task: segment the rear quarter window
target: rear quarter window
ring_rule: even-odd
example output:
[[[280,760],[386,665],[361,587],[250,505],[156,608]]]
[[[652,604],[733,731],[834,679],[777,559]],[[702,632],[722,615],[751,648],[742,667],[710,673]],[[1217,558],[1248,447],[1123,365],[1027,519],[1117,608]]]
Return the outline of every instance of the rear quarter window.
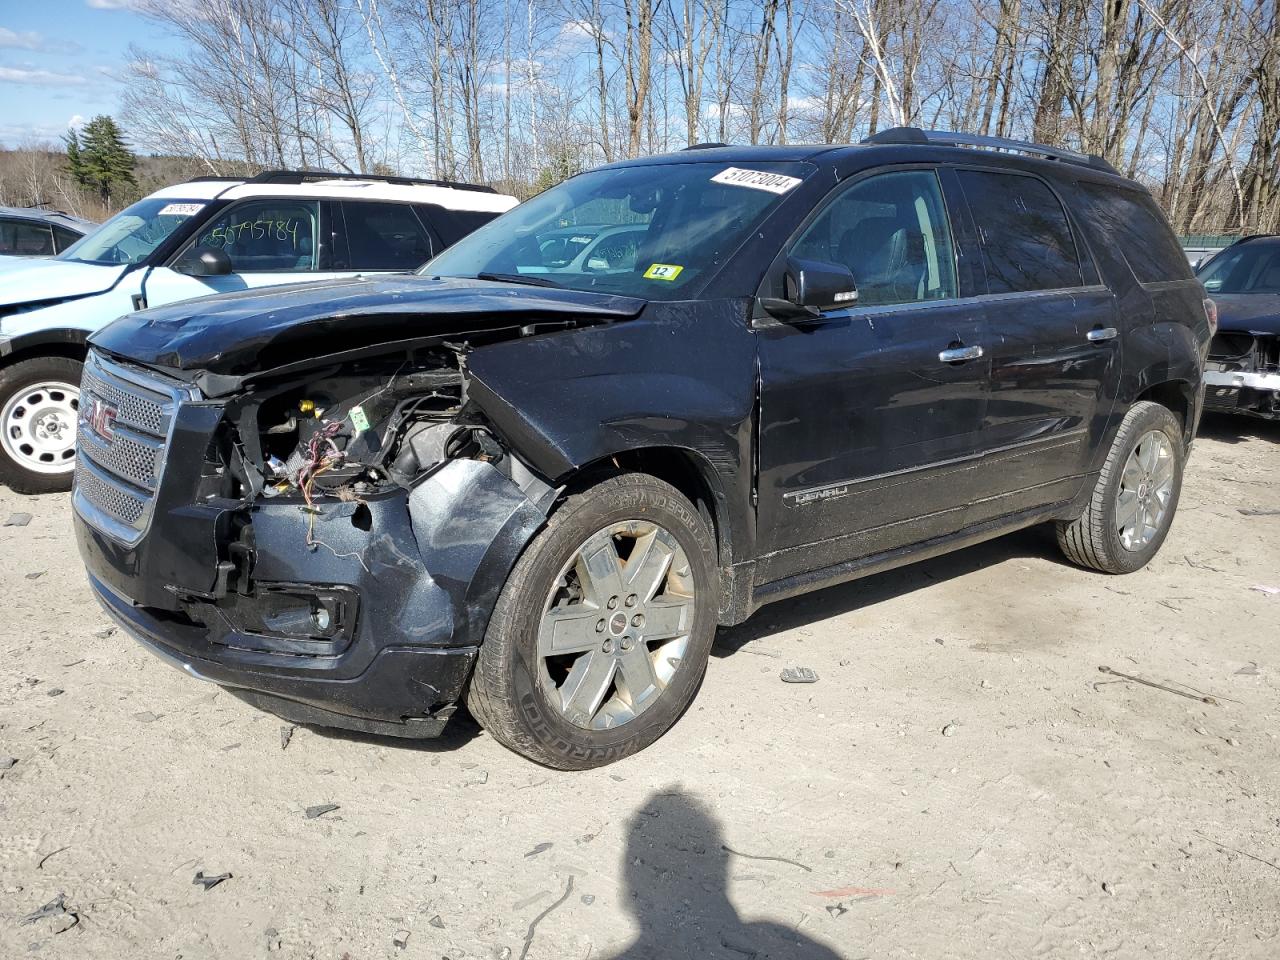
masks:
[[[433,204],[416,204],[415,207],[423,221],[430,225],[445,244],[450,245],[497,217],[499,213],[484,211],[458,210],[450,209]]]
[[[1140,283],[1191,279],[1193,275],[1189,261],[1153,198],[1139,191],[1082,182],[1077,184],[1079,197],[1094,228],[1101,232],[1105,243],[1121,254]]]
[[[68,248],[80,239],[81,235],[74,232],[54,225],[52,228],[58,253]]]

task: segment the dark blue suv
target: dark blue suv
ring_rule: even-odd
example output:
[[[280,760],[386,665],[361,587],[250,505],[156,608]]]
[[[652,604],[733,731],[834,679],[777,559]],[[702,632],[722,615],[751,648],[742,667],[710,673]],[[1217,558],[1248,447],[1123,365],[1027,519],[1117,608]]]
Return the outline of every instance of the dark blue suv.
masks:
[[[484,226],[410,276],[360,278],[202,300],[131,314],[95,335],[83,385],[75,508],[80,546],[96,596],[123,626],[160,656],[291,720],[408,736],[434,735],[462,702],[498,740],[538,761],[564,769],[601,765],[642,748],[672,726],[697,692],[717,625],[740,623],[763,604],[1037,524],[1053,524],[1070,559],[1108,574],[1137,570],[1156,553],[1170,528],[1202,403],[1202,372],[1215,314],[1149,193],[1098,159],[1031,144],[895,128],[856,146],[710,147],[610,165],[572,178]],[[565,257],[565,237],[584,253]]]

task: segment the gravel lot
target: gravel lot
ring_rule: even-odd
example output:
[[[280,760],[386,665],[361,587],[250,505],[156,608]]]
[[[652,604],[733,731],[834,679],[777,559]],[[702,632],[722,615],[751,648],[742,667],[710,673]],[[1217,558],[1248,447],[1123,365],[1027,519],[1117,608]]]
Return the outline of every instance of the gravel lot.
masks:
[[[70,535],[68,497],[23,498],[0,489],[0,521],[19,510],[34,514],[28,527],[0,527],[0,759],[0,837],[0,955],[84,958],[520,958],[1093,957],[1224,958],[1280,957],[1280,597],[1256,588],[1280,586],[1280,429],[1275,425],[1211,418],[1197,444],[1173,533],[1148,569],[1117,579],[1067,567],[1044,531],[1030,531],[933,561],[768,608],[742,627],[722,632],[700,699],[673,731],[644,754],[594,773],[545,771],[503,750],[464,717],[443,740],[419,745],[299,727],[282,750],[282,722],[163,665],[109,625],[89,596]],[[778,673],[790,664],[812,667],[821,679],[811,686],[781,684]],[[1100,673],[1102,665],[1192,694],[1183,696]],[[22,922],[62,893],[66,912]],[[233,876],[207,891],[192,882],[196,873]],[[338,806],[308,819],[307,807]]]

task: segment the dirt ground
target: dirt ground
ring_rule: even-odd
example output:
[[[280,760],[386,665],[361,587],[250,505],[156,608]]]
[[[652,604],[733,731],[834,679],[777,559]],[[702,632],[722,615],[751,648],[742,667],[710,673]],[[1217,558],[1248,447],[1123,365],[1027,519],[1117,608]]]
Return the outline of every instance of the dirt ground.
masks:
[[[1067,567],[1044,531],[1030,531],[946,557],[765,609],[744,626],[722,632],[699,700],[674,730],[644,754],[594,773],[549,772],[503,750],[464,717],[442,741],[418,744],[299,727],[282,750],[282,722],[162,664],[109,625],[90,597],[72,544],[67,496],[28,499],[0,490],[0,521],[19,510],[35,515],[28,527],[0,527],[0,769],[0,859],[0,958],[258,958],[630,958],[1236,958],[1280,957],[1280,597],[1257,588],[1280,586],[1280,427],[1212,418],[1198,441],[1171,538],[1147,570],[1119,579]],[[783,685],[778,673],[791,664],[815,669],[816,685]],[[1190,693],[1187,697],[1099,672],[1102,665]],[[61,893],[68,911],[22,923]],[[233,875],[208,891],[192,882],[197,872]],[[327,803],[337,808],[309,819],[306,809]]]

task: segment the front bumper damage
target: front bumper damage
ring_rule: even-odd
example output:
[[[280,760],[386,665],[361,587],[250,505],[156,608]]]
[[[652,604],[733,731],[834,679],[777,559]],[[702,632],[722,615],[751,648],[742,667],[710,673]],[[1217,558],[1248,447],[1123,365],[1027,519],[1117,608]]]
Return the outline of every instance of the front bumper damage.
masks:
[[[1271,419],[1280,419],[1280,336],[1253,335],[1248,333],[1220,332],[1213,340],[1203,376],[1205,387],[1205,408],[1212,411],[1227,412]]]
[[[359,503],[329,502],[317,508],[314,549],[306,549],[310,514],[299,502],[261,499],[248,506],[226,502],[191,504],[158,502],[147,533],[135,545],[124,545],[91,521],[92,512],[77,501],[75,531],[94,593],[113,619],[153,652],[193,676],[219,684],[244,699],[293,721],[408,737],[439,735],[463,694],[494,603],[522,549],[546,520],[546,507],[534,504],[513,481],[482,460],[449,460],[408,488],[397,488]]]

